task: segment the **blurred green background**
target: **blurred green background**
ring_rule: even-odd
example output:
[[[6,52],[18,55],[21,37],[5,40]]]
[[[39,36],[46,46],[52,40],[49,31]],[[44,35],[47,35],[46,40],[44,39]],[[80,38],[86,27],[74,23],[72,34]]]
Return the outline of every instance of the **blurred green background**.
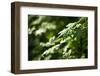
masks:
[[[65,16],[67,17],[63,16],[51,16],[35,15],[28,15],[28,59],[29,61],[34,60],[47,60],[64,59],[74,59],[87,58],[88,56],[88,48],[87,50],[88,44],[88,18],[86,17],[77,17]]]

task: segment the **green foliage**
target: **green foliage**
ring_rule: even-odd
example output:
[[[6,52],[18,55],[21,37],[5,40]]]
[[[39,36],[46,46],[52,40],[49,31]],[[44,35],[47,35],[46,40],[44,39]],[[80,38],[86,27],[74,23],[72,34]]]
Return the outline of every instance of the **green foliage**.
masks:
[[[28,54],[28,60],[44,60],[61,59],[72,59],[87,58],[88,56],[88,48],[87,50],[88,44],[87,45],[88,40],[88,34],[87,36],[88,27],[87,22],[88,18],[86,17],[71,17],[55,16],[43,16],[33,15],[29,15],[28,18],[28,51],[29,49]]]

